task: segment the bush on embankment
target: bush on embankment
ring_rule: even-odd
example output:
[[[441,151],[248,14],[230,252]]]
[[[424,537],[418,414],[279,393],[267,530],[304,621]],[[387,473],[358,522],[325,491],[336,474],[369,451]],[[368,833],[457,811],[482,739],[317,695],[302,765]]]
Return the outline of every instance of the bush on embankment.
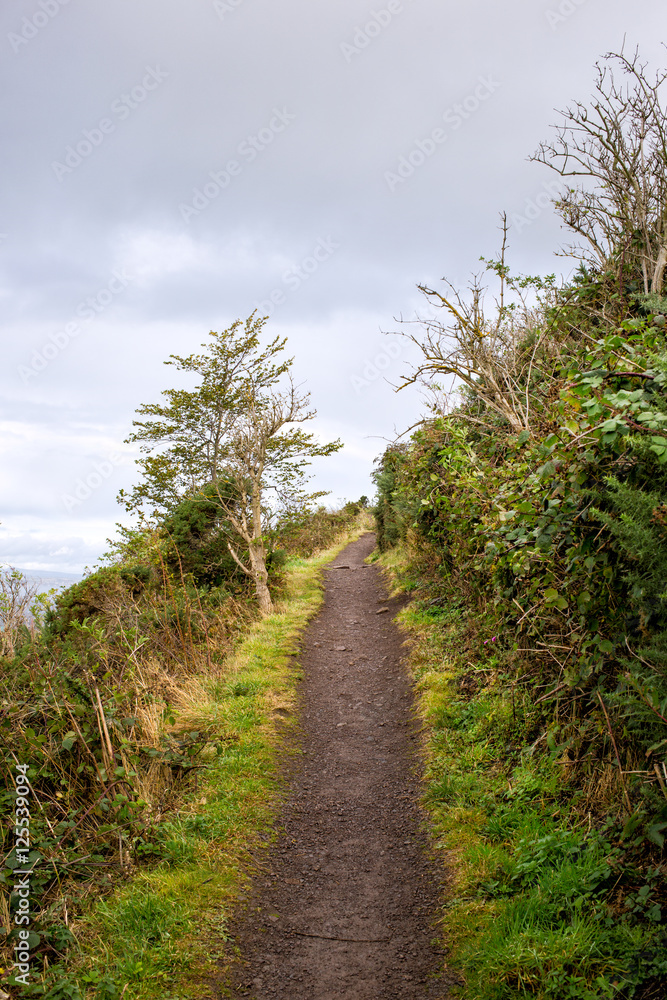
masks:
[[[0,725],[4,776],[0,796],[5,818],[15,813],[15,764],[27,764],[31,789],[30,808],[31,924],[31,990],[41,996],[48,981],[59,999],[58,975],[49,973],[77,953],[75,928],[80,915],[129,877],[155,865],[172,865],[184,851],[174,823],[176,809],[217,755],[223,759],[243,728],[243,720],[228,726],[215,715],[192,714],[193,702],[201,698],[204,679],[224,685],[225,663],[259,617],[251,590],[234,565],[215,558],[219,547],[207,524],[211,511],[198,512],[186,501],[169,521],[150,530],[130,532],[109,556],[110,563],[56,596],[42,620],[15,627],[11,656],[3,656]],[[13,952],[19,926],[14,923],[20,898],[13,891],[14,871],[26,865],[15,849],[14,828],[3,824],[2,923],[5,933],[3,986],[17,995],[32,995],[23,985],[11,986]],[[354,528],[360,507],[349,504],[343,512],[317,511],[311,538],[305,515],[299,529],[309,543],[300,550],[310,555],[321,538],[329,544]],[[269,559],[271,588],[279,601],[290,585],[284,558]],[[283,543],[298,560],[300,542],[291,535]],[[244,692],[242,685],[230,693],[235,706],[242,705]],[[276,552],[283,536],[277,531],[271,541]]]
[[[585,270],[532,313],[530,328],[514,327],[514,349],[496,358],[507,374],[506,407],[522,396],[521,430],[488,403],[499,388],[478,375],[477,386],[463,391],[457,408],[427,418],[408,444],[390,446],[378,464],[376,520],[380,548],[402,564],[418,600],[409,622],[422,637],[425,708],[431,735],[430,803],[447,843],[458,847],[465,858],[461,907],[454,901],[448,917],[456,960],[466,973],[470,998],[659,997],[667,982],[667,897],[665,851],[667,813],[667,300],[626,291],[607,321],[601,308],[611,284],[607,274]],[[495,860],[475,868],[474,853],[495,853]],[[453,809],[459,826],[445,817]],[[476,920],[464,921],[472,906]]]

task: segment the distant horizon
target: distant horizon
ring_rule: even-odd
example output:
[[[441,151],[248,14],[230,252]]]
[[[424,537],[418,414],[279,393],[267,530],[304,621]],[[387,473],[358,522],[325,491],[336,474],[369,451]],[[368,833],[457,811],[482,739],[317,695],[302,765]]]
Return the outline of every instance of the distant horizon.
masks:
[[[69,581],[73,582],[77,582],[84,577],[85,573],[73,573],[62,571],[56,571],[37,569],[32,569],[12,565],[11,568],[15,569],[31,582],[48,582],[61,580],[65,582]],[[1,563],[0,569],[8,569],[11,564],[7,563]]]

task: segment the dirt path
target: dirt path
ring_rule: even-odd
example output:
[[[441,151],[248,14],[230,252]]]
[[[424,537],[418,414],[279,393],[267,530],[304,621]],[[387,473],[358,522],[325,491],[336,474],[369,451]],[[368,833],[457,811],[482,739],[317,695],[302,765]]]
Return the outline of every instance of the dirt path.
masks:
[[[325,606],[306,632],[301,660],[305,675],[302,690],[302,758],[292,778],[290,795],[281,817],[281,834],[267,861],[270,871],[257,884],[242,925],[232,931],[245,959],[238,971],[234,995],[266,1000],[334,1000],[416,1000],[447,997],[446,981],[433,977],[442,959],[431,944],[439,890],[437,870],[428,859],[417,801],[419,789],[414,770],[418,735],[411,708],[411,686],[400,664],[403,637],[391,620],[400,603],[387,600],[378,569],[362,562],[375,546],[374,536],[369,534],[347,546],[326,572]]]

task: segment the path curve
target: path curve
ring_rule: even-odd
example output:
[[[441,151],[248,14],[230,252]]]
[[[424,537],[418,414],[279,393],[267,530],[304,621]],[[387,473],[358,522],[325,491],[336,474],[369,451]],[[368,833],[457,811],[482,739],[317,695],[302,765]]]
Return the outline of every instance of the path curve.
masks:
[[[349,545],[325,571],[326,587],[323,609],[306,630],[300,660],[305,674],[301,692],[302,757],[291,778],[290,790],[280,817],[281,834],[265,862],[269,870],[257,883],[245,916],[232,932],[244,960],[237,967],[234,995],[264,1000],[417,1000],[448,997],[446,980],[436,974],[444,959],[432,944],[442,877],[429,857],[418,801],[417,754],[419,740],[410,682],[401,661],[404,638],[392,620],[401,603],[387,598],[378,568],[363,563],[375,546],[375,536],[369,533]]]

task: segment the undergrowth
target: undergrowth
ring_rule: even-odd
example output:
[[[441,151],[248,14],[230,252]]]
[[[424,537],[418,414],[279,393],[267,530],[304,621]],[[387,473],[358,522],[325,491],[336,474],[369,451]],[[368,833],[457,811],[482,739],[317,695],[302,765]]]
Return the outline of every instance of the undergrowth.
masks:
[[[505,258],[509,231],[504,219],[501,255],[485,262],[499,293],[491,311],[479,275],[466,294],[445,283],[444,292],[419,286],[438,315],[416,321],[421,334],[407,334],[421,350],[422,361],[404,383],[419,382],[427,392],[431,410],[407,441],[396,440],[376,462],[378,547],[399,567],[409,560],[408,580],[418,599],[407,619],[421,636],[423,703],[431,736],[430,804],[444,837],[456,850],[460,890],[445,920],[471,999],[580,997],[659,998],[667,988],[667,588],[667,297],[649,294],[641,272],[619,246],[603,261],[585,263],[559,288],[552,276],[512,276]]]
[[[295,555],[276,561],[272,583],[277,612],[260,620],[247,594],[230,580],[221,585],[199,584],[191,577],[167,566],[156,538],[133,536],[115,561],[58,597],[40,630],[17,629],[14,658],[4,661],[2,713],[4,785],[0,792],[5,817],[2,916],[5,932],[2,986],[13,997],[92,998],[200,997],[221,971],[216,962],[226,938],[226,918],[250,878],[255,852],[266,833],[280,790],[275,756],[291,730],[299,633],[320,602],[319,569],[339,548],[322,552],[321,540],[341,546],[360,528],[358,505],[340,514],[320,513],[311,540],[305,519],[300,526],[301,544],[320,553],[307,561]],[[20,895],[14,887],[26,865],[30,868],[29,983],[17,981],[13,952],[20,938]],[[22,763],[29,782],[30,852],[17,851],[12,820],[16,805],[15,772]]]
[[[646,833],[618,808],[621,778],[607,761],[595,760],[587,782],[573,765],[557,724],[549,719],[530,687],[519,685],[493,641],[493,612],[479,616],[453,588],[440,588],[435,600],[417,561],[395,547],[382,558],[400,589],[412,592],[414,599],[399,618],[411,637],[411,659],[426,736],[425,806],[430,817],[435,847],[452,875],[442,910],[442,935],[451,969],[462,977],[461,996],[469,1000],[636,998],[662,998],[667,977],[667,938],[662,917],[667,903],[663,862],[658,848],[647,849]]]

